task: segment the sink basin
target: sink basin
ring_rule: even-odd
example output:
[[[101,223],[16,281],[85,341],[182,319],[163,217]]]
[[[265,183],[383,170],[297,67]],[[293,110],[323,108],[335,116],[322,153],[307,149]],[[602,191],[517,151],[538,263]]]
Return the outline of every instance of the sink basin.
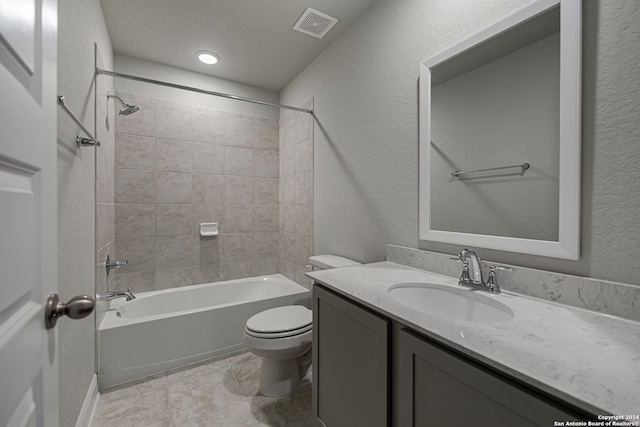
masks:
[[[479,294],[481,291],[473,291],[463,288],[458,289],[440,285],[425,283],[401,283],[391,286],[388,290],[389,295],[398,302],[409,307],[426,313],[435,316],[454,320],[485,323],[493,323],[505,321],[512,319],[514,315],[513,311],[506,305],[497,301],[491,296]]]

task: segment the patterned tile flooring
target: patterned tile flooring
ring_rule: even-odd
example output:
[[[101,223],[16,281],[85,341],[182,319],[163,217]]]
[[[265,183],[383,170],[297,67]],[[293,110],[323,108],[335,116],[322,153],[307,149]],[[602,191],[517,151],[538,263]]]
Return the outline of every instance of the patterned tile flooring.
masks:
[[[242,351],[183,368],[174,370],[110,389],[101,394],[90,427],[213,427],[217,426],[242,427],[267,426],[298,427],[311,426],[311,389],[302,390],[292,395],[276,399],[263,396],[259,391],[261,359],[246,351]]]

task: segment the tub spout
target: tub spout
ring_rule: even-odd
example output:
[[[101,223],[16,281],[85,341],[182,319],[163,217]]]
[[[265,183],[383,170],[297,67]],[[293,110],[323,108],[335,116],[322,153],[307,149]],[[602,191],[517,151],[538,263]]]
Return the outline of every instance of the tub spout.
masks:
[[[136,298],[130,289],[125,290],[127,291],[108,291],[107,294],[107,301],[111,301],[111,300],[123,297],[126,298],[126,301],[130,301]]]

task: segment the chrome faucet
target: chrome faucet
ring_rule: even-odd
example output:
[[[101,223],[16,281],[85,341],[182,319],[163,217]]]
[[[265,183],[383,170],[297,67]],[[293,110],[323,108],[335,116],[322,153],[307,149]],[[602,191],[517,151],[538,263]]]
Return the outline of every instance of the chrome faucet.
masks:
[[[465,248],[459,253],[458,257],[463,264],[463,271],[459,283],[461,285],[485,286],[480,265],[480,260],[474,251]],[[467,261],[467,258],[471,258],[471,272]]]
[[[127,291],[107,291],[107,301],[111,301],[111,300],[123,297],[126,298],[126,301],[130,301],[136,298],[130,289],[125,290]]]
[[[474,251],[465,248],[458,254],[457,258],[451,258],[453,259],[462,262],[463,268],[458,284],[462,286],[467,286],[476,289],[486,291],[493,293],[500,293],[500,288],[497,281],[496,274],[496,270],[513,271],[513,267],[490,265],[490,272],[488,281],[485,284],[483,277],[481,267],[481,260]],[[471,261],[471,269],[469,266],[468,257]]]

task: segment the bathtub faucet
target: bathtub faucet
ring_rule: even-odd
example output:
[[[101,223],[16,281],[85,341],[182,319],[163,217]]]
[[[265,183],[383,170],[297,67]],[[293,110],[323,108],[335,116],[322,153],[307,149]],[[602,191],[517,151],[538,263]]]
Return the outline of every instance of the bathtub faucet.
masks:
[[[130,289],[125,290],[127,291],[107,291],[107,301],[110,301],[117,298],[125,297],[126,301],[130,301],[136,298]]]

